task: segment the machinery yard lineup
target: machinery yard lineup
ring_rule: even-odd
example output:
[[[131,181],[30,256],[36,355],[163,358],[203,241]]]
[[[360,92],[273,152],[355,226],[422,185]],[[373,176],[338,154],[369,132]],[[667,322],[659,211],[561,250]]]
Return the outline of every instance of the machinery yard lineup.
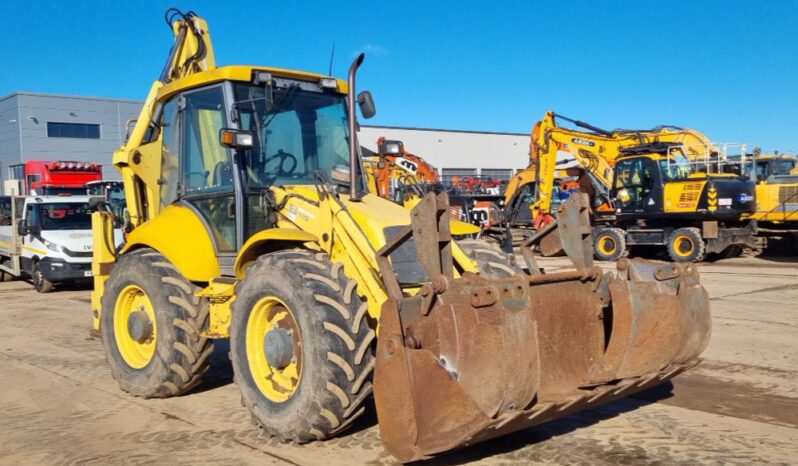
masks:
[[[217,440],[232,450],[229,461],[304,464],[443,462],[649,463],[790,462],[798,450],[795,315],[784,311],[797,298],[798,168],[795,156],[764,153],[750,144],[720,144],[696,130],[674,126],[608,130],[549,111],[529,131],[529,163],[506,180],[464,175],[441,176],[431,159],[387,134],[369,142],[359,136],[360,122],[376,115],[375,98],[356,84],[369,65],[363,53],[353,58],[347,78],[261,65],[218,66],[208,22],[194,12],[170,8],[165,15],[173,40],[162,70],[111,162],[121,181],[106,180],[98,164],[66,160],[40,161],[12,166],[0,203],[0,294],[11,297],[0,312],[4,345],[0,365],[10,376],[0,386],[8,402],[0,414],[8,420],[0,460],[12,464],[156,462],[198,463],[220,461]],[[54,300],[69,300],[81,316],[58,330],[44,324]],[[41,424],[49,409],[75,425],[50,445],[35,446],[50,432]],[[51,380],[60,409],[38,387],[27,393],[12,380]],[[751,323],[752,358],[733,349],[747,346],[743,321]],[[92,437],[82,453],[66,445]],[[182,445],[201,445],[207,456],[187,452]],[[63,123],[58,132],[79,131]]]

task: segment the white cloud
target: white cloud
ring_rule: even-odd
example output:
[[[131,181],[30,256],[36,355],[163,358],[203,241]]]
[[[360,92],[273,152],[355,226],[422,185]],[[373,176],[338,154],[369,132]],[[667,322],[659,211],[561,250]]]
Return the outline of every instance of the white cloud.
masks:
[[[378,57],[385,56],[390,54],[389,50],[379,45],[375,44],[367,44],[358,51],[353,53],[353,57],[360,53],[364,53],[368,56]]]

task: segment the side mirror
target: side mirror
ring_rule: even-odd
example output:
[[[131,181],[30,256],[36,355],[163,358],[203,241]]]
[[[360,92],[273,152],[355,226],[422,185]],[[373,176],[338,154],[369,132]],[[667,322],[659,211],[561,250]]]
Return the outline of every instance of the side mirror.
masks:
[[[237,149],[247,149],[253,147],[254,143],[254,135],[252,132],[227,128],[220,129],[220,144],[226,148]]]
[[[371,93],[368,91],[363,91],[357,95],[357,101],[364,119],[369,119],[373,117],[376,113],[376,108]]]
[[[102,210],[105,208],[105,204],[106,202],[105,198],[97,196],[94,196],[89,199],[88,205],[91,210]]]
[[[17,228],[17,234],[21,236],[24,236],[28,234],[28,229],[25,223],[25,219],[21,219],[18,221]]]

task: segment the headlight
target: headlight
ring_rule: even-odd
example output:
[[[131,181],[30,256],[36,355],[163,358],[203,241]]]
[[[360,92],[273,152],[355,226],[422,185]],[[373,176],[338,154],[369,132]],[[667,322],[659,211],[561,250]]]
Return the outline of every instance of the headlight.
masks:
[[[55,243],[49,242],[51,241],[44,240],[44,245],[49,249],[56,252],[63,252],[63,248],[62,246]]]

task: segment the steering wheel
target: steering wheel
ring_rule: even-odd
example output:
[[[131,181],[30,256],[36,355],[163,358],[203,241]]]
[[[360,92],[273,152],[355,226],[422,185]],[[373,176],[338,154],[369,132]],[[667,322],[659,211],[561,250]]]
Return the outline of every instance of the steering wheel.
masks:
[[[295,156],[280,149],[276,154],[267,157],[264,161],[263,165],[264,167],[273,160],[279,159],[278,174],[292,174],[297,167],[298,162]],[[286,161],[288,161],[288,169],[286,169]]]

